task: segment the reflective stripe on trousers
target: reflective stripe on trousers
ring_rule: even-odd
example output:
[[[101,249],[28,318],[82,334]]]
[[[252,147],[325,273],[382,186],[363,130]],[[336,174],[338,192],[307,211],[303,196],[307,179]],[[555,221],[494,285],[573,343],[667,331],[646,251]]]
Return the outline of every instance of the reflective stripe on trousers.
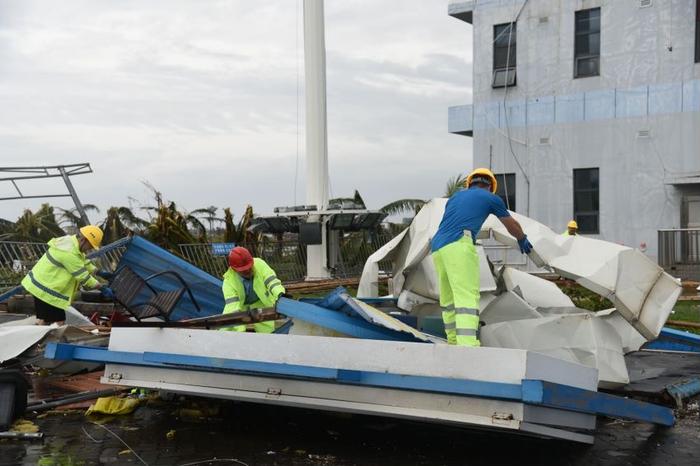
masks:
[[[432,253],[434,263],[436,268],[440,293],[440,304],[443,309],[442,315],[449,344],[471,346],[481,346],[478,338],[479,314],[479,261],[477,252],[469,234],[459,240],[449,244]]]

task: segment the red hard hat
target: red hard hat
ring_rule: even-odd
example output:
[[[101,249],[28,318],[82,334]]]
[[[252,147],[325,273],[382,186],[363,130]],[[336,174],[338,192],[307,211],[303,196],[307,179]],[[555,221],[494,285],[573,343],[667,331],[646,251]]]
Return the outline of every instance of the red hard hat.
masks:
[[[243,247],[235,247],[229,252],[228,259],[229,266],[233,269],[238,272],[243,272],[249,270],[253,265],[253,257],[247,249]]]

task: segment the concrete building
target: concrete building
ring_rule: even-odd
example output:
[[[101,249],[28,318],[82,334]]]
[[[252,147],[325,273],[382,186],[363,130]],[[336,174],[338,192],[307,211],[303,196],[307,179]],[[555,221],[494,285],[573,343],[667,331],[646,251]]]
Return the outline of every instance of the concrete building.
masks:
[[[700,0],[464,0],[449,2],[448,14],[471,25],[473,32],[473,103],[448,108],[449,132],[473,137],[474,165],[489,167],[500,176],[501,194],[508,197],[511,208],[563,232],[569,219],[576,219],[583,234],[639,248],[656,260],[658,252],[658,229],[700,227]]]

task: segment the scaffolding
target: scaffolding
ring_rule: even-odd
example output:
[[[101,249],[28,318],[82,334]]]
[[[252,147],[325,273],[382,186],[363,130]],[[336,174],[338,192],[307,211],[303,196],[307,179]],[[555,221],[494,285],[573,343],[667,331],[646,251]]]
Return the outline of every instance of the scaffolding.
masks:
[[[11,183],[16,192],[16,195],[7,197],[0,197],[0,201],[5,200],[30,199],[56,197],[71,197],[83,223],[87,226],[90,222],[83,206],[71,182],[70,177],[83,174],[88,174],[93,172],[89,163],[79,163],[66,165],[48,166],[6,167],[0,167],[0,182]],[[48,178],[62,178],[67,188],[67,193],[44,194],[28,195],[21,190],[19,185],[22,181]]]

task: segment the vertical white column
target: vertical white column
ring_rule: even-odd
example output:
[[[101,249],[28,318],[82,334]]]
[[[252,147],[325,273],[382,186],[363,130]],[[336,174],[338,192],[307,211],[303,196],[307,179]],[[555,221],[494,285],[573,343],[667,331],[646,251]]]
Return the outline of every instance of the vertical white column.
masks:
[[[306,146],[306,177],[307,181],[306,196],[307,204],[317,206],[319,210],[325,210],[328,202],[328,170],[326,92],[326,76],[324,22],[324,0],[304,0],[304,42],[305,76]],[[329,278],[329,272],[326,266],[327,258],[326,248],[327,242],[325,228],[325,219],[321,216],[314,216],[309,220],[323,222],[322,245],[307,245],[307,279]]]

